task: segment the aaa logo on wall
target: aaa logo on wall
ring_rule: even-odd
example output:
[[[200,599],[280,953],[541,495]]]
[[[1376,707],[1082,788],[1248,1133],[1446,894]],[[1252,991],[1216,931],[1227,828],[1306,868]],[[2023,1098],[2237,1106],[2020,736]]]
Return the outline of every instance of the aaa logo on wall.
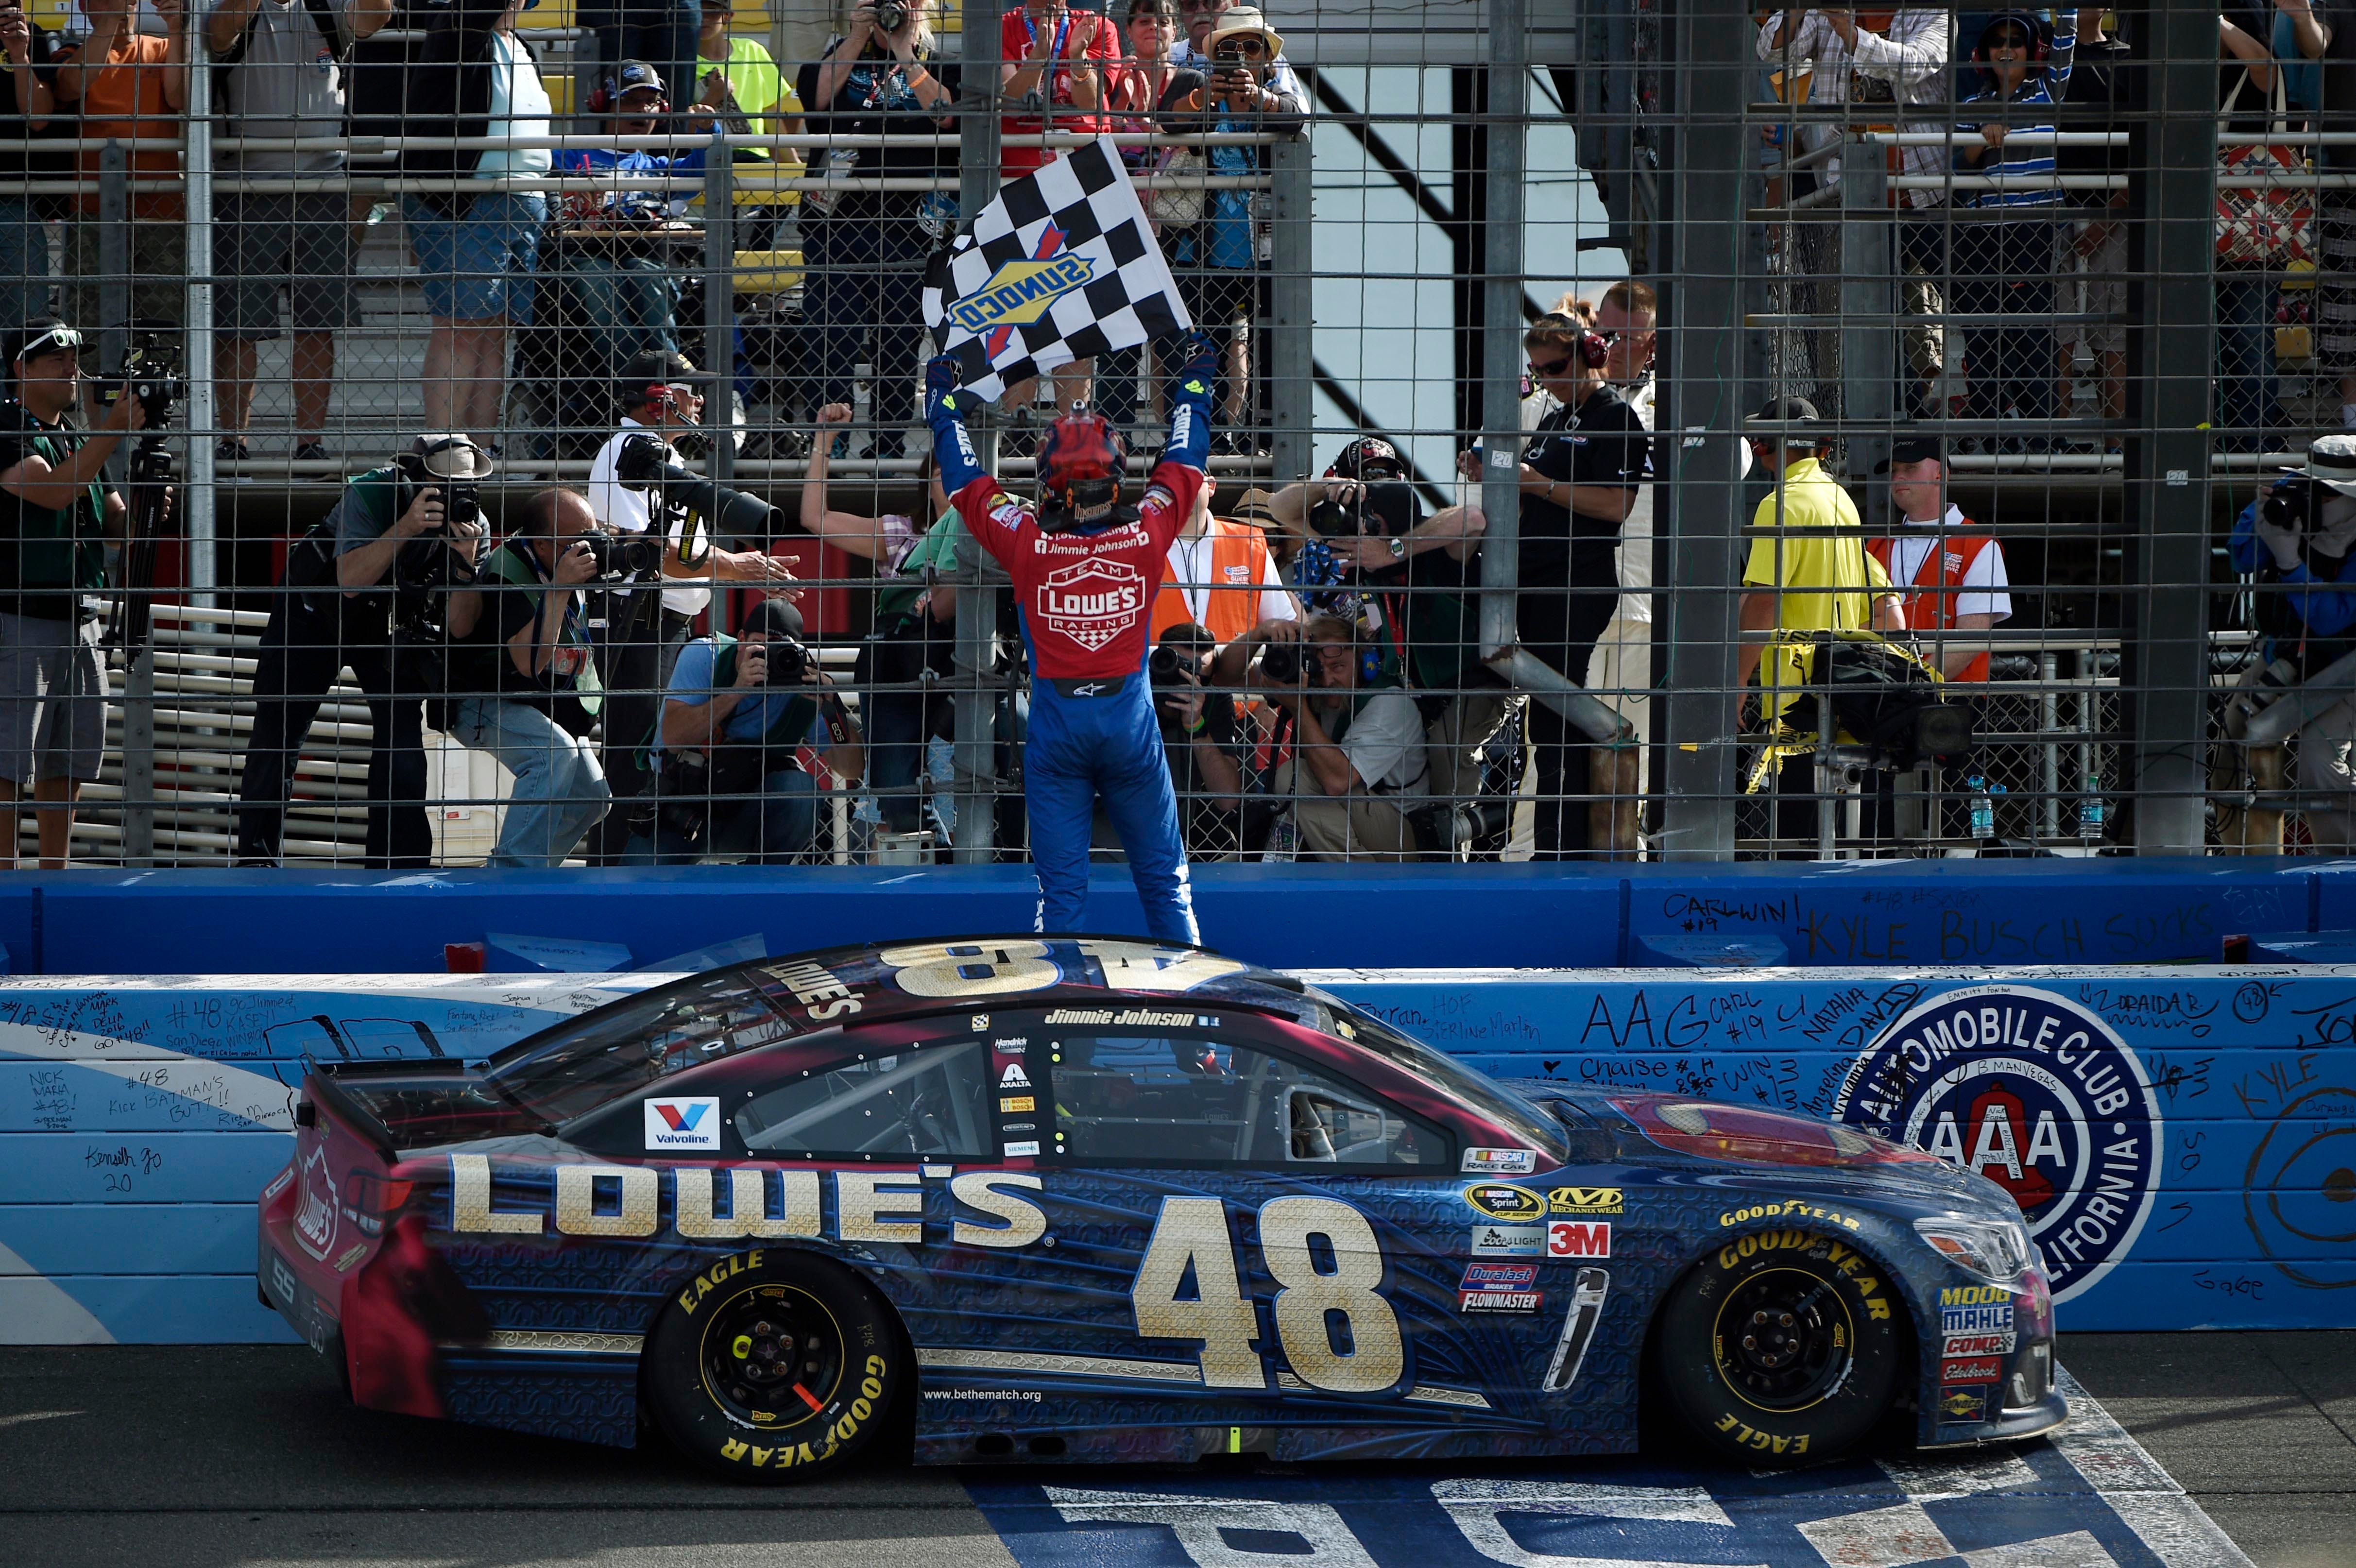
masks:
[[[2163,1125],[2157,1100],[2136,1056],[2100,1018],[2059,995],[2028,987],[1994,985],[1951,991],[1904,1014],[1867,1048],[1851,1069],[1834,1109],[1837,1119],[1875,1130],[1991,1179],[2015,1198],[2042,1253],[2057,1303],[2083,1294],[2129,1252],[2154,1203]]]

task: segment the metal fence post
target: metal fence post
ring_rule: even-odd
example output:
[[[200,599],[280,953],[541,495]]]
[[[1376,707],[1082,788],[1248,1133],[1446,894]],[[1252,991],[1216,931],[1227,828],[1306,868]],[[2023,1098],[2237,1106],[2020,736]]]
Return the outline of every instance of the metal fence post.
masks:
[[[1678,98],[1670,111],[1676,172],[1661,183],[1673,200],[1676,254],[1661,264],[1671,360],[1656,418],[1656,485],[1668,503],[1656,508],[1672,592],[1655,598],[1666,650],[1662,726],[1666,737],[1662,856],[1672,860],[1731,860],[1735,845],[1738,614],[1740,478],[1736,458],[1744,385],[1744,325],[1739,261],[1746,226],[1736,222],[1747,193],[1745,102],[1752,71],[1748,11],[1731,0],[1693,0],[1675,20],[1672,38],[1684,69],[1665,74]]]
[[[99,191],[100,261],[98,344],[100,372],[120,364],[127,345],[126,325],[131,315],[132,291],[127,151],[119,141],[110,139],[101,152]],[[120,483],[128,462],[124,449],[119,446],[106,465],[111,480]]]
[[[211,271],[213,243],[212,83],[203,27],[190,26],[187,45],[194,57],[189,71],[184,180],[187,210],[186,378],[187,382],[186,482],[176,496],[176,515],[182,519],[187,541],[187,602],[198,607],[213,607],[218,577],[214,436],[218,421],[214,366],[214,303]]]
[[[1523,325],[1527,80],[1526,0],[1487,0],[1493,62],[1485,153],[1487,199],[1483,251],[1486,267],[1482,283],[1481,447],[1483,456],[1480,502],[1486,520],[1482,555],[1481,645],[1484,656],[1517,645],[1520,420],[1519,382]]]
[[[953,645],[956,796],[955,859],[961,863],[987,863],[995,859],[995,670],[997,637],[997,592],[988,578],[986,554],[969,533],[958,543],[957,631]],[[1000,160],[997,107],[1000,6],[967,0],[960,30],[960,218],[969,223],[996,195]],[[998,434],[986,412],[970,425],[982,467],[995,471]]]
[[[2216,103],[2215,16],[2185,0],[2165,0],[2146,14],[2154,34],[2140,39],[2150,74],[2151,114],[2137,119],[2130,133],[2129,186],[2138,329],[2130,332],[2128,381],[2134,411],[2126,455],[2127,502],[2136,544],[2132,633],[2122,650],[2126,716],[2134,740],[2129,783],[2137,854],[2199,854],[2203,847],[2209,692],[2207,647],[2212,348]]]
[[[706,234],[704,369],[718,379],[705,417],[714,420],[717,427],[710,443],[706,476],[721,485],[732,482],[735,433],[734,362],[735,317],[734,302],[734,238],[732,152],[725,143],[725,123],[715,121],[705,169],[704,219]]]
[[[1869,482],[1876,464],[1887,458],[1891,440],[1887,426],[1893,415],[1896,368],[1894,320],[1898,298],[1888,167],[1882,146],[1871,141],[1851,137],[1844,150],[1841,171],[1842,230],[1839,299],[1841,316],[1842,418],[1848,429],[1844,442],[1845,471],[1852,482],[1862,482],[1860,508],[1869,526],[1887,525],[1890,510],[1887,486]],[[1869,424],[1879,428],[1862,432],[1854,427]]]
[[[127,864],[151,864],[154,844],[154,670],[152,648],[143,647],[125,655],[122,691],[122,857]],[[102,152],[100,166],[100,369],[118,365],[125,349],[133,293],[127,152],[120,142],[110,140]],[[120,446],[107,464],[111,476],[119,483],[128,459]]]
[[[1311,472],[1313,412],[1312,143],[1306,131],[1271,145],[1271,324],[1268,348],[1274,427],[1271,443],[1274,478],[1280,484],[1305,477]]]

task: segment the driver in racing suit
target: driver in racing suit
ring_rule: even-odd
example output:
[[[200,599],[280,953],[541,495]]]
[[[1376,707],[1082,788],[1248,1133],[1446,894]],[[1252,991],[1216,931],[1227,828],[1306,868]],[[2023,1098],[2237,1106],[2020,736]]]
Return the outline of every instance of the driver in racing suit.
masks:
[[[1171,396],[1173,421],[1163,453],[1137,505],[1122,505],[1126,444],[1103,419],[1078,407],[1054,424],[1039,453],[1039,503],[1016,499],[980,468],[963,421],[966,393],[957,389],[958,360],[943,355],[926,367],[927,409],[942,483],[969,530],[1013,578],[1033,681],[1024,773],[1029,835],[1040,891],[1038,930],[1083,931],[1094,801],[1100,795],[1129,859],[1151,935],[1169,942],[1199,943],[1174,795],[1145,671],[1151,612],[1168,550],[1205,481],[1209,408],[1217,363],[1215,345],[1194,333]]]

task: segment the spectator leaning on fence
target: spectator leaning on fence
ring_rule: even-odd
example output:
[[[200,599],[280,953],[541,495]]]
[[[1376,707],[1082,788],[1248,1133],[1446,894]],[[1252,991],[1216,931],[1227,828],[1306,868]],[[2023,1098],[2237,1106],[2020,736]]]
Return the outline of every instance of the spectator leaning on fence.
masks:
[[[29,789],[37,804],[40,863],[44,869],[62,868],[69,854],[74,801],[81,784],[99,778],[106,731],[107,682],[91,596],[105,587],[104,539],[122,534],[126,507],[121,495],[102,484],[102,468],[123,437],[145,423],[138,399],[122,395],[95,432],[82,434],[67,422],[82,400],[79,359],[83,335],[50,316],[7,328],[10,400],[0,407],[0,826],[6,865],[16,866],[19,804]]]
[[[75,133],[85,139],[177,139],[187,94],[187,31],[183,0],[155,0],[170,31],[165,38],[140,34],[130,18],[127,0],[92,0],[87,11],[93,29],[86,40],[59,58],[53,91],[59,107],[77,110],[82,119]],[[131,271],[131,315],[177,325],[184,320],[186,261],[185,203],[176,187],[131,192],[126,251]],[[83,187],[65,255],[74,283],[67,314],[73,320],[109,327],[102,283],[107,278],[98,184],[102,152],[91,147],[79,155]],[[169,150],[137,150],[127,160],[134,181],[177,181],[180,155]]]
[[[774,598],[755,606],[734,637],[717,633],[689,644],[678,661],[657,725],[641,738],[659,783],[648,827],[630,840],[631,860],[688,865],[710,857],[767,865],[790,864],[816,848],[820,782],[804,768],[799,752],[808,746],[831,775],[855,783],[864,767],[860,731],[803,640],[803,619],[793,606]]]
[[[51,85],[54,45],[47,30],[33,27],[12,0],[0,6],[0,56],[5,56],[5,88],[0,88],[0,140],[24,141],[48,130],[59,111]],[[0,194],[0,327],[12,328],[47,312],[50,262],[47,226],[41,215],[48,198]],[[46,160],[30,151],[0,151],[0,180],[34,178],[35,170],[49,173]]]
[[[539,239],[548,204],[537,190],[431,191],[403,197],[402,214],[432,323],[422,378],[427,427],[469,431],[496,451],[506,374],[509,328],[531,325]],[[525,0],[455,0],[447,8],[434,7],[409,77],[405,130],[417,136],[547,138],[552,109],[530,47],[513,28]],[[547,175],[553,160],[546,146],[496,145],[486,150],[412,149],[402,155],[402,171],[409,176],[491,179]]]
[[[346,153],[253,150],[219,155],[216,168],[228,179],[291,182],[284,194],[222,189],[216,194],[213,268],[217,278],[215,371],[220,386],[220,456],[245,458],[260,341],[278,336],[278,296],[288,295],[293,331],[292,379],[297,460],[321,460],[335,365],[335,331],[354,325],[355,248],[348,195],[341,189],[294,191],[294,176],[338,176],[346,167]],[[332,138],[344,133],[347,100],[343,66],[355,44],[379,31],[391,16],[391,0],[220,0],[206,16],[206,36],[221,89],[219,105],[231,136]]]
[[[560,866],[610,807],[610,791],[587,735],[605,704],[587,639],[581,586],[596,575],[595,560],[584,537],[596,527],[588,501],[574,491],[552,488],[534,495],[516,508],[514,534],[491,550],[478,574],[483,608],[471,635],[456,641],[451,657],[452,732],[464,745],[493,754],[515,777],[498,839],[485,864],[495,867]]]

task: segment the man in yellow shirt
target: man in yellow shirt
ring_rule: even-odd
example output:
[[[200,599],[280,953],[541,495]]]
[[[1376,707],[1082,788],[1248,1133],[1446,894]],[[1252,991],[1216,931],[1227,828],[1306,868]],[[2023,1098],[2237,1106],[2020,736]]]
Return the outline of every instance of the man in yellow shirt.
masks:
[[[1806,427],[1819,422],[1818,411],[1805,399],[1788,396],[1771,399],[1753,418],[1749,442],[1755,458],[1776,485],[1754,513],[1739,613],[1744,638],[1738,650],[1738,687],[1761,679],[1763,726],[1772,734],[1802,691],[1811,654],[1808,634],[1820,631],[1904,630],[1903,611],[1884,571],[1865,549],[1861,519],[1849,496],[1822,464],[1826,444]],[[1813,755],[1787,757],[1777,777],[1776,837],[1814,839],[1816,834]],[[1772,644],[1753,640],[1750,635],[1769,630],[1788,635]]]

